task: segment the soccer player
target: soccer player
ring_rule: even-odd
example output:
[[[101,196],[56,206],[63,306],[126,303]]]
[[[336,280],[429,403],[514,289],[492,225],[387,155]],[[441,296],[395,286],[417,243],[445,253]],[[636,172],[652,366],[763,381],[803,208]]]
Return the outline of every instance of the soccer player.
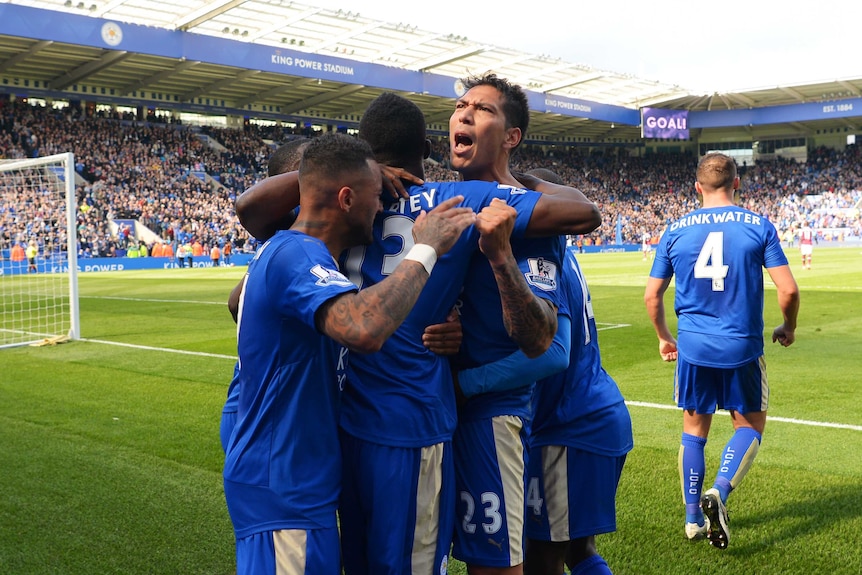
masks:
[[[298,170],[303,152],[311,140],[307,138],[297,138],[278,147],[268,161],[268,176]],[[239,364],[237,363],[228,389],[226,402],[223,408],[220,425],[220,437],[222,448],[226,452],[228,442],[235,425],[239,392]],[[272,226],[263,231],[257,239],[263,242],[267,240],[277,231],[290,228],[296,217],[294,211],[289,211],[281,221],[274,222]],[[228,309],[235,323],[237,322],[239,301],[242,287],[244,283],[244,278],[232,289],[228,299]],[[228,241],[225,245],[225,263],[227,264]]]
[[[651,236],[648,231],[644,230],[642,234],[642,246],[643,260],[646,261],[650,258],[652,254],[651,243]]]
[[[567,369],[537,382],[532,399],[533,417],[529,443],[526,534],[527,540],[525,571],[527,575],[562,573],[564,564],[577,575],[611,574],[607,564],[596,548],[596,535],[616,531],[616,492],[627,454],[633,447],[631,419],[623,397],[615,382],[602,366],[590,293],[574,253],[568,249],[560,274],[565,297],[561,311],[569,313],[570,353]]]
[[[610,573],[606,562],[596,550],[595,535],[616,530],[615,501],[617,486],[626,457],[633,445],[631,419],[619,389],[602,367],[589,292],[574,254],[569,250],[559,275],[564,294],[558,314],[559,329],[555,341],[571,349],[567,369],[537,382],[532,399],[533,415],[530,439],[526,533],[528,538],[524,572],[528,574],[563,573],[565,564],[578,575]],[[535,375],[535,361],[517,352],[506,358],[477,368],[458,372],[460,389],[468,398],[480,392],[499,391],[520,386]],[[528,173],[561,184],[555,173],[543,168]]]
[[[537,382],[532,399],[533,410],[529,444],[526,530],[527,544],[524,570],[527,575],[562,574],[565,566],[578,575],[611,573],[606,562],[596,549],[595,535],[614,531],[616,527],[616,491],[627,454],[633,447],[631,418],[619,388],[602,366],[590,293],[574,253],[568,249],[560,274],[564,295],[558,316],[558,336],[566,339],[570,348],[568,366],[565,370]],[[528,379],[533,372],[533,363],[517,353],[507,359],[458,375],[462,391],[473,394],[472,386],[476,379],[496,381],[497,388]],[[529,174],[562,185],[559,175],[547,169],[534,169]],[[486,372],[490,366],[496,371],[496,377]]]
[[[457,428],[453,439],[458,503],[453,555],[467,564],[470,574],[519,574],[523,571],[527,433],[531,412],[530,403],[534,380],[564,368],[569,349],[562,349],[563,362],[546,374],[536,373],[516,387],[472,395],[459,407]],[[473,368],[500,360],[520,350],[528,357],[537,357],[543,350],[525,346],[519,336],[529,339],[552,338],[557,331],[557,310],[561,293],[558,282],[565,249],[564,236],[511,242],[513,266],[501,266],[492,258],[474,261],[461,298],[463,345],[456,363],[459,370]],[[452,167],[466,180],[498,181],[512,186],[519,183],[509,169],[509,158],[525,137],[529,121],[529,106],[522,88],[492,74],[464,79],[465,94],[458,99],[449,123]],[[524,275],[531,292],[517,294],[509,285],[514,275]],[[513,302],[506,306],[507,299],[520,299],[520,305]],[[504,303],[501,318],[499,301]]]
[[[423,573],[444,571],[451,543],[454,503],[451,438],[455,425],[455,401],[450,370],[445,359],[428,352],[422,345],[423,331],[428,324],[443,322],[454,304],[473,255],[478,249],[480,227],[466,232],[459,241],[437,264],[439,269],[406,321],[375,355],[352,356],[342,406],[342,442],[345,461],[344,488],[340,513],[346,573]],[[409,228],[418,211],[456,193],[463,194],[465,203],[480,211],[494,198],[505,199],[521,211],[516,222],[516,233],[556,234],[571,229],[592,229],[598,224],[595,206],[575,190],[550,187],[542,197],[532,192],[486,182],[448,182],[410,188],[408,198],[389,201],[375,223],[373,244],[348,251],[343,257],[349,277],[364,287],[379,282],[407,247]],[[369,105],[360,123],[360,137],[370,142],[379,161],[401,166],[415,176],[424,176],[422,162],[431,148],[425,137],[425,117],[413,102],[386,92]],[[237,211],[248,230],[258,229],[265,217],[274,218],[291,204],[288,175],[276,178],[248,190],[237,204]],[[271,201],[259,194],[273,193]]]
[[[346,469],[340,511],[345,574],[385,574],[436,573],[446,570],[454,517],[454,495],[451,438],[455,425],[454,388],[446,359],[427,352],[421,340],[426,326],[443,322],[456,300],[477,247],[493,230],[485,225],[488,204],[494,199],[519,208],[520,217],[515,234],[522,236],[540,195],[484,182],[448,182],[410,188],[410,197],[387,204],[381,217],[375,224],[375,242],[345,253],[345,268],[353,280],[365,286],[381,281],[407,245],[403,240],[418,209],[426,208],[456,192],[464,195],[464,203],[479,212],[477,223],[438,264],[447,271],[439,271],[402,326],[377,354],[357,358],[350,365],[341,418],[341,439]],[[416,105],[394,94],[384,94],[369,105],[361,120],[359,136],[370,143],[379,162],[404,167],[412,174],[423,175],[422,161],[429,151],[424,116]]]
[[[811,269],[813,248],[814,232],[807,222],[803,222],[799,232],[799,243],[803,269]]]
[[[246,276],[239,309],[238,348],[241,378],[238,417],[228,445],[224,471],[225,494],[237,541],[237,574],[280,573],[338,575],[341,571],[336,511],[341,475],[341,460],[337,434],[337,407],[348,361],[348,350],[364,353],[376,352],[408,314],[429,277],[438,255],[443,255],[475,219],[473,210],[455,207],[462,198],[455,197],[418,216],[411,231],[416,243],[389,276],[378,284],[360,291],[340,272],[334,257],[349,247],[370,242],[374,217],[381,211],[381,176],[368,145],[342,134],[327,134],[308,144],[300,167],[301,211],[292,228],[275,234],[257,253]]]
[[[664,361],[676,361],[675,399],[683,411],[683,430],[679,455],[680,478],[686,513],[685,534],[691,540],[707,538],[714,547],[726,549],[730,538],[726,509],[727,496],[740,484],[755,459],[764,433],[769,395],[763,351],[763,318],[764,292],[762,267],[766,268],[777,289],[778,302],[784,322],[773,330],[772,340],[786,347],[794,343],[800,294],[781,247],[776,228],[762,216],[734,205],[733,197],[740,184],[734,159],[721,153],[705,154],[698,164],[695,188],[703,196],[703,207],[671,223],[660,241],[645,292],[645,304],[659,340],[659,353]],[[734,432],[723,451],[713,486],[702,494],[705,471],[704,449],[716,407],[730,411]],[[674,307],[678,318],[678,343],[671,333],[665,319],[664,295],[674,274],[677,278]]]

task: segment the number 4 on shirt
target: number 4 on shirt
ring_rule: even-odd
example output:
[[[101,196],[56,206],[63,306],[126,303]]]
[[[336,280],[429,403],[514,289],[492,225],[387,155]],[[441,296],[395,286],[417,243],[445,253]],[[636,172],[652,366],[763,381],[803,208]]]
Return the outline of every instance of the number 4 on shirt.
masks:
[[[694,278],[703,278],[712,280],[712,291],[724,291],[724,279],[728,273],[728,266],[723,264],[723,232],[710,232],[705,241],[701,249],[694,267]]]

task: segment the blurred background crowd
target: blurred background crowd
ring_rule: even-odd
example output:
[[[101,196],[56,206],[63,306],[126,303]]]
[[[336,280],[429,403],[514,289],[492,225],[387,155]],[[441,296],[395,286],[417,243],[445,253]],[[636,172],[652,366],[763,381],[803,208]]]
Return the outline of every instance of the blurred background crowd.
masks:
[[[194,249],[197,255],[209,254],[213,247],[230,251],[253,251],[256,243],[238,223],[233,207],[236,196],[266,175],[267,160],[278,144],[291,138],[313,134],[250,126],[242,130],[150,122],[136,122],[118,117],[86,117],[74,107],[57,110],[16,102],[0,102],[0,158],[10,159],[43,156],[70,151],[76,156],[78,257],[111,257],[121,255],[148,255],[175,256],[180,249]],[[513,169],[523,172],[540,167],[551,169],[599,205],[604,224],[589,236],[570,239],[588,245],[639,244],[646,233],[655,244],[667,223],[699,206],[693,184],[697,158],[687,155],[653,155],[645,157],[622,157],[617,151],[588,155],[584,148],[523,145],[513,158]],[[809,150],[806,164],[783,158],[740,167],[741,185],[739,204],[772,220],[784,240],[792,243],[795,231],[806,223],[817,232],[819,241],[841,241],[862,236],[862,220],[857,209],[862,199],[862,155],[855,144],[842,151],[823,148]],[[65,250],[65,225],[56,218],[58,198],[28,183],[0,173],[0,256],[7,257],[13,246],[34,243],[44,254]],[[448,138],[438,137],[432,140],[432,155],[425,168],[427,181],[458,180],[458,174],[448,169]],[[161,244],[171,247],[169,255]]]

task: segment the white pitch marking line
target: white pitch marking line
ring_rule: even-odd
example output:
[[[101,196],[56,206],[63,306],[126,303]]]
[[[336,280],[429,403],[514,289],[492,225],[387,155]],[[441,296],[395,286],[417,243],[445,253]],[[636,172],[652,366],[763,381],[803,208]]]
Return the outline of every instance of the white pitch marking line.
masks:
[[[93,299],[100,299],[115,300],[139,302],[171,303],[199,304],[210,305],[221,305],[226,306],[227,302],[218,302],[195,300],[158,299],[148,298],[138,298],[111,296],[80,296],[83,300],[84,298]]]
[[[134,344],[82,338],[81,341],[139,349],[208,357],[236,360],[236,356],[221,354],[164,348]],[[773,416],[769,416],[768,421],[783,422],[800,425],[841,429],[847,429],[855,431],[862,431],[862,426],[829,422],[822,422]],[[626,405],[668,410],[679,410],[679,406],[636,401],[626,401]],[[730,415],[725,410],[718,410],[719,414]]]
[[[848,429],[856,431],[862,431],[862,426],[858,425],[845,424],[829,422],[822,422],[773,416],[768,416],[768,421],[772,421],[783,422],[801,425],[842,429]],[[680,410],[679,406],[635,401],[626,401],[626,405],[659,409],[674,410]],[[717,414],[729,415],[729,412],[720,409]]]
[[[153,351],[157,351],[187,355],[191,355],[235,360],[238,358],[234,355],[216,354],[212,353],[157,347],[102,340],[81,338],[81,341],[132,348]]]

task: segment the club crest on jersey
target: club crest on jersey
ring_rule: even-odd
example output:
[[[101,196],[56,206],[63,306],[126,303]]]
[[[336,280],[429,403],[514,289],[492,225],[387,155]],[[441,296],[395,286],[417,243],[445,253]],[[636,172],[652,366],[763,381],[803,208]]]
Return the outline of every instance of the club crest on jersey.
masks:
[[[319,286],[337,285],[354,287],[353,283],[337,270],[332,270],[325,268],[321,265],[317,264],[309,271],[320,279],[315,284]]]
[[[530,271],[524,274],[528,283],[544,291],[553,291],[557,289],[557,283],[556,279],[557,273],[557,268],[556,264],[543,258],[528,258],[527,261]]]

